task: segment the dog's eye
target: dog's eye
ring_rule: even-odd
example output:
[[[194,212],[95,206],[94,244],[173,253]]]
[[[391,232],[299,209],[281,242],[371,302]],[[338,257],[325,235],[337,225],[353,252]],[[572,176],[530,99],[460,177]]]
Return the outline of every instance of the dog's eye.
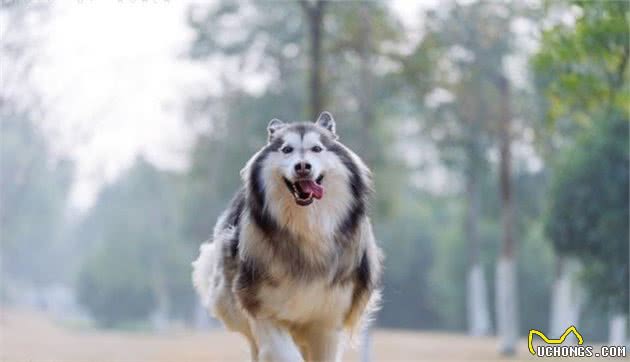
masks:
[[[319,146],[314,146],[311,148],[311,152],[312,151],[316,153],[318,153],[322,151],[322,148]]]
[[[290,146],[286,146],[282,148],[281,151],[286,154],[291,153],[293,151],[293,147]]]

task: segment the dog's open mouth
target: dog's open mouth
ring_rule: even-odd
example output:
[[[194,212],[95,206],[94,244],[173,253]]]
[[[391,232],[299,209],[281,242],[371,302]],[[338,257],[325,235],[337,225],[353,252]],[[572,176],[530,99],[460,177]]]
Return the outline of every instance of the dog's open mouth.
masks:
[[[306,206],[312,203],[314,198],[316,199],[320,199],[323,197],[324,189],[321,185],[323,179],[323,175],[320,175],[316,180],[308,179],[299,179],[293,182],[289,181],[288,179],[284,178],[285,183],[290,191],[294,197],[296,203],[301,206]]]

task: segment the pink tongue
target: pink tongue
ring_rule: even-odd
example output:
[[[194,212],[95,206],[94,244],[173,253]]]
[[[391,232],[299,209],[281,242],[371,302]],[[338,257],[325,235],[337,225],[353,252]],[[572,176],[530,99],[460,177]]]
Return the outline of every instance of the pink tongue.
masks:
[[[299,185],[302,190],[306,193],[312,193],[315,198],[320,199],[321,199],[323,195],[324,189],[314,181],[309,180],[307,181],[299,181]]]

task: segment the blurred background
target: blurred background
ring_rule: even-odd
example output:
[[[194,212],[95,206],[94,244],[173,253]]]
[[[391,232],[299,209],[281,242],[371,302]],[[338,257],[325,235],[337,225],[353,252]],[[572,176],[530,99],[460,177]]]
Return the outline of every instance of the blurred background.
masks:
[[[349,360],[494,360],[514,355],[527,360],[527,332],[535,328],[556,339],[573,323],[588,343],[628,344],[629,249],[629,3],[624,1],[321,1],[207,1],[3,0],[0,15],[1,38],[0,229],[1,242],[0,353],[1,360],[245,360],[248,350],[238,336],[226,332],[201,309],[191,285],[191,262],[240,182],[238,172],[250,156],[266,142],[266,124],[274,116],[286,121],[311,120],[323,109],[334,113],[342,141],[361,155],[375,173],[376,193],[371,212],[377,236],[386,256],[383,307],[363,347],[346,355]]]

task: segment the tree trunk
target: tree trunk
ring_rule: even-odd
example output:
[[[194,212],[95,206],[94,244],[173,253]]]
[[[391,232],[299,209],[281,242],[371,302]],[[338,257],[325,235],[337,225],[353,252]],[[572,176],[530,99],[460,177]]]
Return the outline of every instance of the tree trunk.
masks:
[[[569,326],[573,325],[578,327],[581,304],[581,293],[575,279],[579,268],[577,261],[569,259],[566,257],[558,256],[556,262],[556,275],[552,287],[550,335],[554,338],[561,336]],[[577,342],[576,336],[572,334],[566,339],[573,343]]]
[[[362,3],[359,9],[359,17],[362,19],[358,42],[359,46],[358,50],[359,62],[359,82],[356,91],[359,107],[358,111],[363,125],[361,132],[362,140],[360,153],[369,166],[375,162],[375,139],[373,135],[374,126],[373,87],[373,72],[372,55],[373,51],[372,40],[372,21],[371,14],[366,3]]]
[[[471,131],[471,139],[469,143],[468,157],[469,167],[466,177],[466,200],[467,204],[464,231],[467,239],[469,259],[468,263],[467,292],[467,307],[468,329],[470,335],[475,336],[484,336],[490,333],[490,322],[485,274],[481,263],[479,259],[480,249],[478,231],[479,215],[480,211],[479,198],[478,173],[478,154],[479,150],[476,146],[476,134]]]
[[[481,264],[479,263],[470,266],[467,284],[468,289],[467,302],[468,323],[469,327],[469,334],[473,336],[484,336],[489,335],[491,330],[487,294],[487,286],[484,272]]]
[[[498,260],[496,272],[496,292],[497,330],[499,341],[499,350],[501,354],[508,355],[513,355],[515,352],[515,347],[518,337],[517,303],[516,294],[516,282],[515,263],[513,258],[502,255]]]
[[[309,31],[309,81],[310,101],[309,111],[312,120],[316,120],[318,115],[323,109],[322,75],[323,71],[322,48],[322,29],[324,14],[324,9],[326,2],[323,0],[317,0],[312,3],[306,0],[302,0],[300,3],[307,19]]]
[[[153,329],[159,332],[163,332],[167,330],[169,324],[170,298],[168,293],[164,276],[159,272],[154,272],[153,275],[152,289],[157,302],[156,307],[152,314],[151,319]]]
[[[513,233],[513,219],[514,209],[511,186],[511,152],[510,125],[511,121],[510,92],[508,81],[503,75],[498,81],[498,89],[501,95],[500,108],[499,140],[500,144],[499,148],[500,158],[499,164],[501,205],[501,213],[503,233],[501,249],[496,272],[496,292],[497,326],[499,341],[499,351],[504,355],[514,355],[518,336],[518,312],[515,263],[515,243]]]
[[[629,343],[626,336],[627,326],[627,315],[622,313],[617,313],[612,315],[609,321],[609,345],[616,346],[625,346]]]

